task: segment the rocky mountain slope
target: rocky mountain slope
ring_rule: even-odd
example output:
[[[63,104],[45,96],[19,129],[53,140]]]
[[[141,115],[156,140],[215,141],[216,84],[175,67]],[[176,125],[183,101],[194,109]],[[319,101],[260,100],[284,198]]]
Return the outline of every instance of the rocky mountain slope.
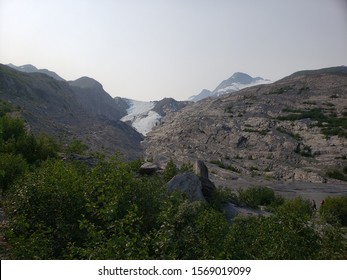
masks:
[[[74,82],[69,83],[64,81],[59,81],[45,74],[35,72],[31,73],[25,73],[14,70],[4,65],[0,65],[0,98],[20,107],[20,112],[22,116],[27,122],[30,129],[36,133],[45,132],[53,136],[63,143],[67,142],[75,138],[79,139],[86,143],[91,150],[99,150],[110,154],[118,150],[122,152],[126,158],[135,158],[141,155],[142,149],[140,143],[143,139],[142,135],[138,133],[132,128],[123,122],[118,120],[127,112],[118,104],[103,90],[101,85],[95,81],[88,78],[83,78]]]
[[[321,183],[346,186],[347,170],[347,67],[337,67],[315,71],[299,72],[272,84],[260,85],[241,90],[236,93],[224,95],[213,99],[206,99],[184,108],[174,115],[168,114],[163,120],[161,126],[156,127],[147,136],[144,142],[145,156],[163,165],[170,159],[180,164],[202,160],[206,162],[211,172],[212,180],[217,184],[236,187],[254,185],[274,185],[299,182],[308,184]]]
[[[212,91],[205,89],[203,89],[198,95],[190,96],[188,100],[196,102],[203,99],[210,97],[217,97],[221,95],[230,93],[238,91],[244,88],[260,84],[268,83],[271,82],[260,77],[254,77],[254,78],[247,74],[240,72],[236,72],[229,78],[223,81]]]

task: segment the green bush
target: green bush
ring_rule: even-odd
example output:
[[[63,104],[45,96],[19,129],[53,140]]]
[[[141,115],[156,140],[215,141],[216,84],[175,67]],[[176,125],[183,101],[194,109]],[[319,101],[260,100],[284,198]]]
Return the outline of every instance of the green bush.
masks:
[[[343,181],[347,181],[347,176],[343,174],[346,173],[345,170],[341,171],[338,169],[331,169],[326,172],[326,176],[330,178],[331,178]]]
[[[1,117],[0,118],[0,137],[4,142],[11,140],[18,139],[24,136],[25,136],[26,133],[23,121],[17,118],[13,118],[9,116],[5,115]]]
[[[258,216],[260,217],[241,218],[235,219],[232,225],[229,233],[226,237],[225,246],[225,258],[230,259],[270,259],[289,260],[316,259],[316,254],[319,250],[319,244],[320,238],[313,227],[307,226],[307,220],[291,216],[284,216],[276,214],[269,217]]]
[[[257,208],[261,205],[268,206],[274,203],[280,202],[280,201],[276,196],[273,190],[269,188],[265,187],[250,187],[252,188],[244,189],[246,190],[240,189],[238,192],[239,199],[241,203],[245,203],[248,206],[253,208]]]
[[[44,163],[42,167],[31,173],[27,173],[23,179],[17,182],[9,192],[5,205],[6,212],[9,218],[7,235],[12,247],[15,258],[24,259],[44,259],[49,258],[60,259],[64,257],[67,244],[80,242],[85,232],[79,228],[79,222],[86,211],[86,202],[83,176],[79,174],[75,167],[56,160],[51,160]],[[45,248],[38,249],[45,243]]]
[[[16,155],[4,153],[0,153],[0,188],[4,191],[6,191],[13,182],[25,173],[28,168],[28,166],[26,162],[21,155]]]
[[[55,141],[50,137],[46,135],[42,134],[36,137],[33,134],[26,131],[23,121],[17,118],[13,118],[7,115],[0,118],[0,153],[5,153],[21,155],[27,162],[29,164],[34,165],[32,164],[39,165],[43,161],[50,157],[56,157],[59,148]]]
[[[285,200],[283,204],[277,208],[277,213],[281,214],[283,216],[293,216],[302,217],[306,219],[308,219],[312,216],[313,212],[313,209],[311,201],[300,197],[296,197],[296,198],[289,200]]]
[[[78,139],[75,139],[71,141],[66,148],[66,153],[71,154],[78,154],[83,155],[88,148],[88,146],[82,142],[82,141]]]
[[[164,180],[168,182],[169,181],[178,173],[178,169],[175,163],[171,160],[167,163],[167,164],[165,168],[163,173],[164,179]]]
[[[328,197],[325,201],[324,205],[322,205],[320,209],[320,213],[325,220],[330,223],[338,223],[343,226],[347,226],[347,196],[339,196],[337,197]]]

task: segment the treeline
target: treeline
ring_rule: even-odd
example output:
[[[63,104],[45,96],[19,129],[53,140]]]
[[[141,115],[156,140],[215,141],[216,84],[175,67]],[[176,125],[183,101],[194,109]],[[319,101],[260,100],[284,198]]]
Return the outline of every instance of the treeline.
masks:
[[[329,198],[317,214],[313,209],[310,202],[300,198],[289,200],[276,196],[272,190],[267,188],[251,188],[236,194],[219,188],[214,194],[210,202],[189,202],[182,193],[168,193],[165,184],[178,170],[170,163],[164,173],[150,176],[137,173],[142,161],[124,162],[119,155],[110,158],[99,157],[97,164],[91,167],[81,161],[65,162],[58,157],[58,145],[50,138],[46,136],[36,137],[26,131],[23,122],[3,114],[0,118],[0,181],[4,197],[2,203],[6,216],[6,223],[2,230],[10,249],[7,253],[9,258],[18,259],[347,259],[347,247],[344,228],[347,224],[347,197]],[[272,214],[266,216],[246,217],[236,217],[231,224],[227,222],[222,209],[226,202],[255,207],[262,205]]]

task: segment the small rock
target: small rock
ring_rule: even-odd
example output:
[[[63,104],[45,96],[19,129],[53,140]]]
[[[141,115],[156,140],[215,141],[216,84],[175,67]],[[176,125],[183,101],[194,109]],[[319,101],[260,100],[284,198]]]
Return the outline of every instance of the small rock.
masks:
[[[158,166],[156,164],[149,162],[144,163],[141,167],[140,166],[139,173],[142,174],[151,175],[155,173],[158,169]]]

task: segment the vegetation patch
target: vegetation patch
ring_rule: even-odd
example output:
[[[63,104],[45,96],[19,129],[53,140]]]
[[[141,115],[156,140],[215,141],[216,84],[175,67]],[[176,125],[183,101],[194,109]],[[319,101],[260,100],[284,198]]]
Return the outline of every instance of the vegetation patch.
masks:
[[[336,114],[327,115],[324,109],[320,108],[315,108],[304,111],[305,110],[288,109],[288,108],[283,110],[283,112],[290,112],[292,113],[285,116],[280,116],[276,119],[284,121],[295,121],[305,119],[310,119],[317,122],[316,126],[321,127],[321,131],[323,135],[330,136],[336,135],[338,136],[347,138],[347,117],[343,116],[338,118]]]
[[[340,169],[332,169],[327,171],[326,174],[327,177],[339,180],[346,181],[347,181],[347,166],[345,166],[342,170]]]
[[[303,140],[302,139],[302,137],[297,133],[295,133],[295,134],[290,131],[289,131],[282,127],[277,127],[276,130],[284,134],[286,134],[290,136],[296,140],[299,141]]]
[[[287,92],[293,89],[293,87],[291,86],[287,86],[279,88],[273,90],[268,93],[270,94],[282,94]]]
[[[211,160],[210,163],[214,164],[221,168],[229,170],[237,173],[241,173],[241,171],[237,168],[230,164],[225,164],[223,161],[219,160]]]
[[[244,129],[245,132],[258,133],[261,135],[263,135],[263,136],[267,134],[269,131],[268,129],[260,130],[248,128]]]

